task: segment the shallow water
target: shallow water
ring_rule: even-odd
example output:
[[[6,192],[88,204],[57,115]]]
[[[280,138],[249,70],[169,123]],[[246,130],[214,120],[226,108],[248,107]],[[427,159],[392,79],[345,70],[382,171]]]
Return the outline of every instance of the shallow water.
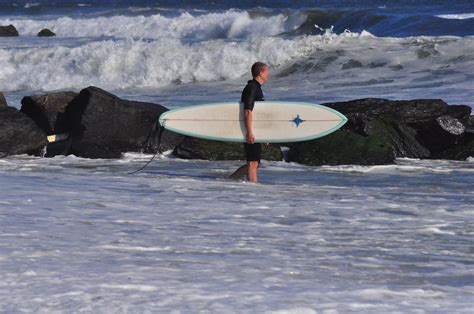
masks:
[[[120,160],[88,160],[70,156],[45,159],[20,156],[0,160],[2,199],[0,203],[0,286],[0,297],[4,311],[142,311],[154,309],[161,311],[266,311],[335,310],[340,312],[357,311],[377,313],[391,311],[470,312],[474,299],[473,252],[472,241],[474,221],[473,160],[465,162],[398,160],[396,165],[369,167],[355,166],[309,167],[281,162],[264,162],[260,174],[261,185],[225,179],[227,175],[238,166],[238,162],[185,161],[161,156],[142,172],[132,176],[125,175],[142,165],[151,155],[128,154]]]

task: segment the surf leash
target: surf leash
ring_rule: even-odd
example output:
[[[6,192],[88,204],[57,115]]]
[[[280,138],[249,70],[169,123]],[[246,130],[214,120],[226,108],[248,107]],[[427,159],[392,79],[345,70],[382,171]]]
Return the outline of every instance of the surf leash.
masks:
[[[137,170],[129,173],[127,173],[127,175],[131,175],[139,172],[146,168],[154,159],[158,153],[164,128],[163,126],[160,126],[160,128],[157,134],[158,134],[157,148],[156,151],[152,157],[144,166]],[[156,128],[158,124],[159,120],[157,119],[153,125],[149,133],[145,142],[145,145],[144,150],[149,147],[148,146],[148,142],[152,134],[156,133]]]

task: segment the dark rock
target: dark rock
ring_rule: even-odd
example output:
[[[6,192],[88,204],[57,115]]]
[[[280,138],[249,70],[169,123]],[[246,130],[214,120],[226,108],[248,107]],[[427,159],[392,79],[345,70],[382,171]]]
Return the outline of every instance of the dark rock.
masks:
[[[462,123],[457,119],[446,115],[438,117],[432,121],[414,124],[411,124],[417,129],[417,140],[433,154],[437,154],[453,146],[463,142],[463,134],[465,133],[466,129]]]
[[[398,71],[403,69],[403,66],[399,64],[398,65],[390,66],[389,68],[394,71]]]
[[[143,151],[150,152],[169,149],[173,139],[169,132],[163,134],[162,144],[158,148],[157,129],[157,118],[168,109],[156,104],[133,101],[123,100],[114,95],[95,87],[89,87],[82,90],[79,95],[70,102],[65,111],[63,125],[69,126],[66,130],[72,138],[70,153],[83,157],[96,158],[118,158],[122,152],[133,151]]]
[[[474,116],[470,116],[468,120],[467,125],[469,128],[474,128]]]
[[[434,159],[448,159],[461,160],[465,160],[470,157],[474,157],[474,135],[471,140],[465,144],[463,145],[456,145],[446,150],[436,154],[431,157]]]
[[[176,146],[183,142],[187,138],[183,135],[164,129],[163,129],[163,133],[160,140],[154,133],[152,133],[148,142],[149,144],[148,152],[154,152],[158,149],[160,153],[170,150],[174,150]],[[158,148],[158,140],[160,143]]]
[[[59,155],[66,155],[70,154],[72,139],[68,138],[65,140],[54,142],[52,142],[47,145],[46,151],[44,155],[44,157],[53,157]]]
[[[46,146],[47,142],[46,134],[27,116],[15,108],[11,107],[8,107],[1,111],[0,112],[0,156],[3,157],[8,155],[25,154],[25,153],[30,154],[39,155],[43,148]]]
[[[49,37],[56,36],[56,34],[50,30],[48,29],[43,29],[36,35],[39,37]]]
[[[176,157],[187,159],[221,160],[245,160],[245,155],[242,143],[226,142],[213,141],[195,138],[187,137],[181,143],[177,145],[173,152]],[[262,150],[262,159],[269,160],[273,160],[282,161],[282,154],[280,149],[278,146],[268,145],[263,145]]]
[[[449,105],[448,108],[446,115],[458,119],[461,123],[465,124],[469,123],[470,116],[472,109],[470,106],[464,105]]]
[[[7,107],[7,102],[3,93],[1,91],[0,94],[0,111],[5,110]]]
[[[8,25],[10,26],[0,26],[0,37],[15,37],[19,36],[19,34],[15,27],[12,25]]]
[[[51,93],[44,95],[30,96],[24,97],[21,101],[22,104],[21,111],[27,115],[48,135],[63,133],[65,133],[68,128],[64,118],[62,118],[68,105],[78,94],[73,92],[60,92],[56,93]]]
[[[342,65],[342,70],[350,69],[355,68],[359,68],[363,67],[362,63],[359,61],[352,59],[351,58],[348,62]]]
[[[415,131],[409,127],[395,123],[393,120],[377,119],[364,121],[364,126],[352,125],[354,126],[346,126],[339,130],[327,136],[315,140],[291,144],[289,145],[290,149],[288,153],[288,161],[292,161],[312,165],[328,165],[351,164],[369,165],[393,163],[396,157],[401,157],[424,158],[429,157],[429,151],[418,143],[415,138]]]
[[[410,100],[406,101],[402,100],[398,101],[393,101],[384,99],[369,98],[365,99],[362,99],[343,102],[322,104],[345,114],[348,117],[360,117],[364,118],[373,117],[377,117],[381,115],[389,115],[398,121],[404,123],[416,123],[430,121],[448,113],[448,104],[441,100],[431,99]]]
[[[313,165],[360,164],[367,165],[392,163],[396,157],[423,158],[431,158],[443,152],[448,157],[449,149],[461,144],[457,150],[462,150],[463,145],[469,141],[465,134],[467,130],[462,124],[469,122],[470,106],[450,106],[441,100],[425,100],[393,101],[382,99],[361,99],[345,102],[323,104],[338,111],[347,117],[348,121],[342,129],[322,138],[306,142],[289,144],[288,160]]]

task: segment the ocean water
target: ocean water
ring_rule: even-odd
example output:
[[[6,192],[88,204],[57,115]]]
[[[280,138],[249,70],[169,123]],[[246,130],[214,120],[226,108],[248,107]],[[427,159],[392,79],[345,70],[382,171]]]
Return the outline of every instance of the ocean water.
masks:
[[[216,162],[175,159],[167,151],[136,176],[126,174],[143,166],[152,156],[130,152],[116,160],[93,160],[69,156],[42,158],[22,155],[0,158],[0,312],[159,312],[380,313],[471,313],[474,300],[474,178],[474,156],[463,161],[398,159],[394,165],[368,167],[355,165],[310,167],[292,163],[262,161],[258,185],[226,179],[242,162]],[[80,1],[0,1],[0,25],[15,24],[21,37],[0,39],[0,87],[11,106],[19,107],[22,96],[61,90],[78,91],[93,84],[126,99],[155,102],[171,108],[209,102],[238,100],[252,63],[261,59],[270,65],[270,79],[264,87],[265,99],[325,102],[371,97],[395,99],[440,98],[451,104],[474,105],[474,1],[215,1]],[[52,38],[36,38],[36,33],[47,26],[58,35]]]

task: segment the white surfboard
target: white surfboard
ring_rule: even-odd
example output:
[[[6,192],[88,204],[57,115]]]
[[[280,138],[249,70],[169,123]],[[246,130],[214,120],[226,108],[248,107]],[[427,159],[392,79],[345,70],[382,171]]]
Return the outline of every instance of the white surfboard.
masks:
[[[298,102],[263,101],[255,103],[253,114],[253,127],[257,142],[264,143],[282,143],[303,141],[318,138],[334,132],[347,122],[347,118],[339,112],[327,107],[308,103]],[[167,111],[160,116],[159,123],[168,130],[189,136],[211,140],[237,142],[245,142],[246,130],[244,116],[243,103],[233,102],[227,102],[185,107]]]

